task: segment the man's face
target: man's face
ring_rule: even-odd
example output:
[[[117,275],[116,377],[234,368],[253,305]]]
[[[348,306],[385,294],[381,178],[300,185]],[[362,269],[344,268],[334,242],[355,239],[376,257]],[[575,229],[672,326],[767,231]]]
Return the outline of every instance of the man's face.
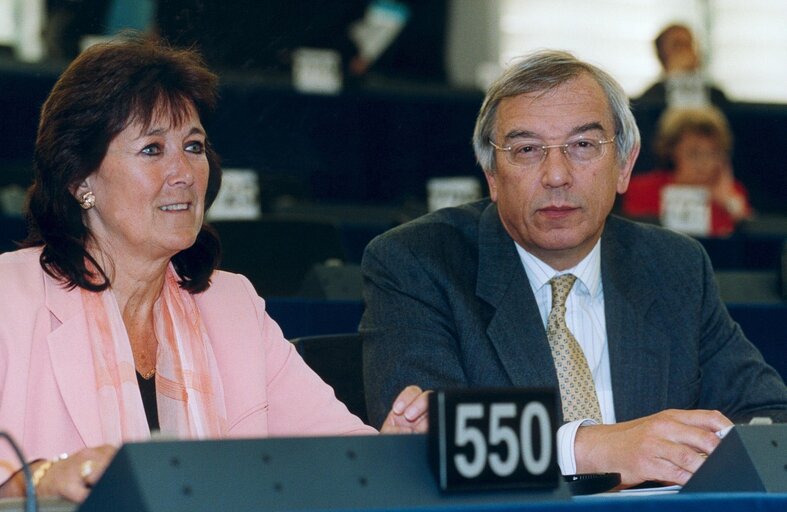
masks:
[[[680,27],[675,27],[664,34],[661,50],[665,70],[667,73],[688,72],[696,70],[699,66],[699,57],[691,32],[684,28]]]
[[[625,164],[621,166],[614,144],[607,144],[603,157],[589,163],[577,164],[572,162],[557,148],[552,148],[540,165],[532,168],[522,168],[511,164],[503,151],[496,151],[496,172],[486,174],[492,200],[497,203],[502,223],[509,234],[520,246],[558,270],[572,267],[588,254],[600,237],[607,216],[611,210],[617,193],[625,193],[638,149],[634,150]],[[615,136],[613,117],[602,89],[590,76],[583,75],[547,92],[523,94],[503,99],[499,104],[494,135],[496,145],[506,146],[523,139],[540,141],[543,145],[559,144],[582,137],[592,140],[608,140]]]

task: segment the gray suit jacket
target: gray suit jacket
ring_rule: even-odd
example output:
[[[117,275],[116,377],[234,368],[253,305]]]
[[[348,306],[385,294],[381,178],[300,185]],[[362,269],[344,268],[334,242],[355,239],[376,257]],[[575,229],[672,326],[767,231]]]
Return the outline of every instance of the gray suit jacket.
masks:
[[[369,419],[379,427],[397,393],[409,383],[428,389],[455,387],[540,386],[558,387],[545,330],[532,292],[514,244],[500,222],[496,205],[486,200],[432,213],[381,235],[367,247],[362,263],[366,309],[360,326],[364,341],[364,372]],[[601,268],[616,420],[627,421],[669,408],[717,409],[739,421],[755,415],[768,415],[787,421],[787,389],[777,372],[768,366],[729,315],[720,298],[709,259],[699,243],[681,234],[611,216],[604,229],[601,246]]]

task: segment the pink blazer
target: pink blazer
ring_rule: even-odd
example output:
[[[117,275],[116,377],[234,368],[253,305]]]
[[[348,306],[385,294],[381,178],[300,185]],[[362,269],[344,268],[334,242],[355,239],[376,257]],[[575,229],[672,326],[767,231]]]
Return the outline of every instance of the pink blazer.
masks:
[[[68,291],[40,269],[38,249],[25,249],[0,255],[0,429],[10,433],[20,445],[28,460],[52,457],[60,453],[103,444],[90,346],[85,342],[88,322],[77,290]],[[195,297],[217,361],[225,395],[229,437],[254,437],[353,434],[375,432],[373,428],[365,425],[337,400],[332,390],[303,361],[283,335],[279,327],[265,312],[265,305],[246,278],[240,275],[219,271],[213,274],[211,288]],[[0,441],[0,483],[19,466],[11,450]]]

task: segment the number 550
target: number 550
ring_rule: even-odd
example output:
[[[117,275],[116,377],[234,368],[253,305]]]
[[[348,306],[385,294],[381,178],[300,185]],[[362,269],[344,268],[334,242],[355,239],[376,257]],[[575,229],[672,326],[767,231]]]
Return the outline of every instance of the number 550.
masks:
[[[527,472],[534,476],[544,473],[549,466],[552,449],[551,426],[548,412],[544,405],[538,402],[529,402],[520,413],[518,437],[514,429],[501,423],[503,419],[517,418],[517,406],[513,403],[492,403],[489,408],[489,419],[488,440],[482,430],[468,423],[471,420],[484,420],[484,406],[480,403],[461,403],[457,405],[455,437],[454,442],[457,447],[472,445],[474,454],[471,460],[464,454],[454,454],[454,464],[459,474],[466,478],[474,478],[481,474],[487,465],[497,476],[504,477],[511,475],[516,469],[521,459]],[[533,420],[537,420],[540,433],[540,443],[539,458],[534,454],[531,428]],[[489,453],[488,447],[502,444],[506,445],[505,457],[497,453]]]

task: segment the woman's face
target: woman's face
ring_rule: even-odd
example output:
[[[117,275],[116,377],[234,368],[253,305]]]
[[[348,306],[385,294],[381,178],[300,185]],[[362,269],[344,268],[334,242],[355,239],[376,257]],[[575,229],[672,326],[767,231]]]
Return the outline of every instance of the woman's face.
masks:
[[[715,183],[727,160],[727,156],[718,140],[713,136],[692,132],[688,132],[681,136],[673,151],[674,172],[676,182],[682,184],[700,185],[709,186]]]
[[[192,246],[203,223],[204,205],[209,172],[209,166],[205,151],[206,135],[195,109],[190,105],[181,125],[174,126],[169,111],[157,109],[150,127],[145,129],[138,123],[130,124],[112,140],[98,170],[85,179],[76,192],[78,198],[89,189],[96,195],[95,207],[86,211],[86,224],[102,252],[109,252],[114,260],[129,258],[157,260],[167,260],[180,251]]]

